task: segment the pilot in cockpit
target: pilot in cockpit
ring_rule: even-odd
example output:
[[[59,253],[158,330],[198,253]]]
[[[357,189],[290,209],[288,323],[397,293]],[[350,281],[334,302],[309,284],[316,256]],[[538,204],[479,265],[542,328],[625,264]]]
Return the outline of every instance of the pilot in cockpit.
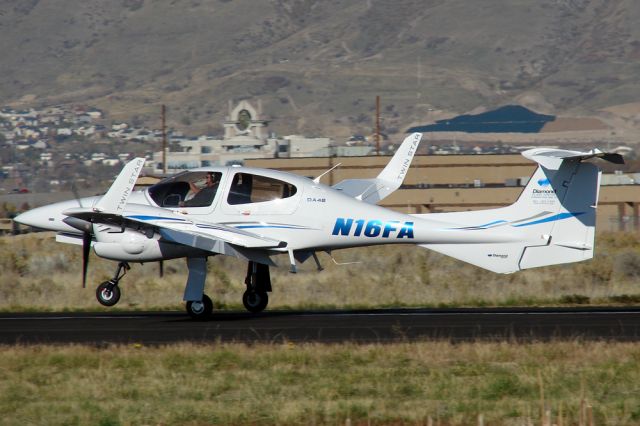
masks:
[[[205,186],[201,188],[197,186],[194,182],[189,182],[190,189],[193,195],[191,198],[180,203],[180,206],[185,207],[196,207],[209,206],[213,201],[220,182],[220,173],[207,172]]]

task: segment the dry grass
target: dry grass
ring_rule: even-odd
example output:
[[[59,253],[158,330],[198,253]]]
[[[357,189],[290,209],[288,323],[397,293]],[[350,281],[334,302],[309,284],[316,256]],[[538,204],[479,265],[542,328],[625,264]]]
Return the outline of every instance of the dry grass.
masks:
[[[222,344],[202,346],[184,344],[157,348],[134,346],[93,347],[81,346],[0,347],[0,424],[103,424],[347,424],[426,424],[431,416],[435,424],[448,425],[476,424],[477,414],[482,413],[486,424],[525,425],[530,420],[540,425],[540,376],[545,396],[544,406],[557,424],[561,406],[563,425],[577,425],[582,399],[592,405],[596,424],[627,425],[640,424],[640,347],[636,344],[574,341],[515,345],[507,343],[463,343],[429,342],[383,345],[320,345],[262,345]],[[327,270],[316,274],[312,264],[305,264],[301,273],[292,276],[284,269],[274,270],[272,307],[424,305],[452,304],[467,305],[560,304],[578,302],[638,302],[638,236],[622,234],[603,234],[598,237],[598,255],[592,262],[534,270],[507,276],[492,274],[424,250],[410,247],[381,247],[337,253],[338,260],[363,263],[339,267],[325,260]],[[50,236],[42,234],[0,239],[0,309],[56,310],[97,308],[92,289],[80,289],[80,248],[55,243]],[[165,279],[158,279],[156,265],[135,265],[123,282],[123,309],[178,308],[187,270],[183,261],[167,262]],[[245,265],[230,258],[211,258],[208,290],[222,306],[239,307]],[[94,284],[111,276],[115,264],[92,258],[89,278]]]
[[[488,306],[549,305],[587,303],[640,303],[640,238],[635,234],[604,233],[598,235],[596,258],[587,262],[530,270],[510,275],[497,275],[423,249],[409,246],[394,247],[390,246],[348,250],[334,253],[338,261],[361,263],[337,266],[326,256],[320,255],[326,270],[316,273],[313,261],[308,261],[298,274],[290,274],[286,267],[272,269],[274,292],[270,300],[270,308],[417,306]],[[0,238],[0,310],[48,310],[99,309],[94,297],[95,286],[113,275],[115,263],[92,256],[89,271],[89,289],[80,289],[81,251],[79,247],[56,243],[49,233]],[[123,298],[118,307],[122,309],[181,309],[181,298],[187,274],[184,259],[165,263],[165,278],[159,279],[157,264],[135,265],[122,282]],[[246,263],[226,257],[214,257],[209,259],[209,272],[207,290],[218,307],[240,308]],[[286,256],[280,259],[286,264]]]
[[[423,342],[387,345],[331,345],[309,344],[257,345],[227,344],[200,346],[184,344],[158,348],[123,346],[100,348],[81,346],[49,347],[0,347],[0,407],[3,425],[44,424],[191,424],[345,424],[348,418],[353,424],[426,424],[429,417],[443,425],[473,424],[481,412],[487,424],[526,425],[528,419],[540,425],[540,377],[545,395],[544,406],[556,423],[562,405],[562,424],[577,425],[582,398],[592,406],[596,425],[631,425],[640,423],[640,367],[640,347],[636,344],[563,342],[517,345],[505,343],[464,343]]]

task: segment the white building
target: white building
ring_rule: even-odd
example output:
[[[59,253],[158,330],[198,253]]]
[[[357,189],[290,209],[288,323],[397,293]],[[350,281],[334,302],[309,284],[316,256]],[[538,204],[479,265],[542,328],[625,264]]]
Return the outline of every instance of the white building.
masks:
[[[85,136],[90,136],[96,133],[96,131],[95,126],[83,126],[75,130],[78,135]]]
[[[49,152],[44,152],[40,154],[40,159],[41,163],[47,163],[51,161],[53,157],[53,154]]]
[[[40,139],[32,143],[32,148],[37,149],[47,149],[48,147],[48,146],[45,140]]]
[[[94,162],[101,162],[105,160],[106,158],[106,154],[102,153],[93,153],[91,157],[91,161]]]
[[[93,119],[99,119],[103,118],[103,114],[102,111],[96,109],[92,109],[88,111],[87,112],[86,114],[90,116]]]
[[[119,158],[104,158],[106,159],[102,160],[102,164],[108,166],[115,166],[120,164],[121,163]]]
[[[276,139],[266,138],[262,130],[269,123],[261,118],[261,111],[255,109],[248,101],[241,101],[233,110],[229,104],[229,114],[224,122],[225,134],[223,139],[216,139],[210,136],[188,139],[176,134],[172,138],[173,143],[178,143],[183,152],[167,152],[167,170],[171,173],[190,168],[209,166],[225,165],[242,163],[246,158],[272,158],[276,155],[277,143]],[[154,153],[153,157],[157,172],[162,171],[162,151]]]
[[[171,142],[180,146],[181,152],[167,152],[167,173],[174,173],[186,169],[199,167],[241,164],[248,158],[281,158],[340,155],[368,155],[373,148],[360,146],[356,147],[338,146],[329,138],[307,138],[303,136],[293,135],[282,138],[268,137],[266,129],[268,122],[262,118],[261,103],[255,109],[248,101],[242,100],[234,109],[229,102],[229,114],[224,123],[225,134],[223,139],[216,139],[210,136],[205,136],[189,139],[180,137],[176,134],[172,135]],[[163,172],[162,151],[153,153],[153,159],[155,166],[155,173]]]

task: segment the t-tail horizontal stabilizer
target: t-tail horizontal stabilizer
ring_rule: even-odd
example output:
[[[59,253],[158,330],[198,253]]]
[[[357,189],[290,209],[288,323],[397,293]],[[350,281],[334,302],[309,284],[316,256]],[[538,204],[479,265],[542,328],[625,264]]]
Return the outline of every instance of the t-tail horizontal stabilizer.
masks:
[[[408,171],[414,156],[422,137],[422,133],[413,133],[405,139],[387,165],[377,177],[372,179],[352,179],[344,180],[333,186],[333,188],[340,190],[344,193],[353,197],[371,204],[375,204],[392,193],[400,187]]]
[[[601,173],[595,165],[581,160],[596,157],[618,161],[617,157],[596,150],[587,152],[545,149],[537,149],[524,152],[524,156],[538,162],[539,166],[516,202],[505,208],[467,212],[456,212],[415,216],[451,223],[450,231],[474,233],[478,236],[486,235],[489,242],[491,234],[508,232],[516,238],[517,242],[468,245],[440,244],[425,244],[424,247],[498,273],[509,273],[529,268],[587,260],[593,258],[597,200]]]
[[[601,158],[607,161],[617,164],[624,164],[624,159],[620,154],[604,152],[596,148],[586,152],[548,148],[535,148],[522,152],[523,156],[538,163],[548,169],[553,170],[557,170],[564,160],[578,160],[580,161],[592,158]]]

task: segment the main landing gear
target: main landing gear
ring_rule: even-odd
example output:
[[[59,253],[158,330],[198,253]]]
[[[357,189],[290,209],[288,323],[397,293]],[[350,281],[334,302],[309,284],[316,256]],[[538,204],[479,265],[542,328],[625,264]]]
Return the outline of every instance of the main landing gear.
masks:
[[[211,316],[213,308],[213,302],[204,292],[207,270],[207,261],[206,257],[198,257],[194,258],[187,258],[187,265],[189,271],[183,299],[186,303],[186,310],[189,316],[194,319],[201,320],[207,319]]]
[[[203,293],[201,301],[188,301],[186,305],[186,309],[188,314],[194,319],[205,319],[209,317],[212,313],[213,307],[213,303],[210,297]]]
[[[248,264],[247,274],[245,281],[247,288],[243,295],[243,304],[248,311],[254,313],[262,312],[268,306],[268,292],[272,291],[269,269],[268,265],[265,265],[250,261]]]
[[[121,292],[118,284],[120,280],[130,268],[129,264],[126,262],[120,262],[113,278],[100,284],[96,290],[96,297],[99,303],[108,307],[114,306],[120,300]]]
[[[183,299],[186,303],[186,311],[193,319],[207,319],[211,315],[213,308],[213,304],[211,300],[204,292],[207,270],[205,257],[187,258],[187,264],[189,272]],[[272,290],[269,270],[269,266],[250,261],[247,268],[247,274],[245,279],[246,289],[243,295],[243,304],[248,311],[254,313],[262,312],[268,306],[268,293]]]

